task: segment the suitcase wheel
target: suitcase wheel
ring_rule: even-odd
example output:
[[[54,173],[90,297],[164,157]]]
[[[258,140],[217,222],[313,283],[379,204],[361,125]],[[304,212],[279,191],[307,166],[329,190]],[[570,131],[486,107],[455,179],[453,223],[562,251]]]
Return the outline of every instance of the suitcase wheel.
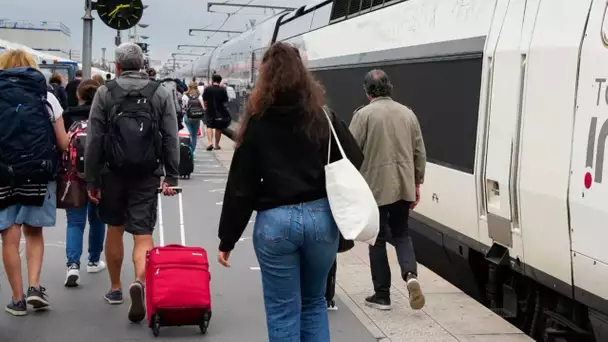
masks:
[[[200,330],[202,334],[206,334],[209,324],[211,317],[211,313],[210,311],[202,314],[201,319],[201,321],[199,325]]]
[[[158,337],[160,330],[161,324],[161,320],[159,315],[158,314],[154,314],[152,318],[152,322],[151,326],[153,334],[156,337]]]

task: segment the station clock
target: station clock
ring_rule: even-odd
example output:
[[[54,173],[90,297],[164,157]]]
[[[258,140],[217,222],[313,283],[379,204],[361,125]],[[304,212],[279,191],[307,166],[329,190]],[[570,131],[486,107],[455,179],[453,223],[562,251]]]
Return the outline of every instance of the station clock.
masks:
[[[95,7],[103,23],[104,23],[111,28],[117,30],[126,30],[131,28],[138,24],[143,15],[144,7],[142,0],[97,0]]]

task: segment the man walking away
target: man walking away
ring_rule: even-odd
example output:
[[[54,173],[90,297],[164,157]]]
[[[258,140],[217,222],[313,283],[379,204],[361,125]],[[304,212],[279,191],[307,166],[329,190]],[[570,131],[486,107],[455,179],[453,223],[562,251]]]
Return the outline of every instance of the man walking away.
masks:
[[[149,80],[148,74],[138,71],[144,67],[144,57],[140,46],[130,42],[120,45],[116,50],[116,65],[118,78],[99,89],[94,99],[90,113],[85,161],[85,170],[89,197],[95,204],[99,203],[99,216],[108,226],[105,248],[106,260],[112,288],[105,295],[105,300],[111,304],[119,304],[123,302],[122,285],[120,277],[124,254],[123,235],[125,231],[134,236],[134,247],[132,255],[135,270],[135,281],[129,288],[131,302],[128,318],[136,324],[145,318],[145,301],[144,290],[146,253],[153,248],[152,234],[156,223],[157,211],[157,192],[164,169],[166,175],[162,185],[164,195],[175,195],[172,187],[177,185],[179,152],[175,106],[170,93],[157,82]]]
[[[77,95],[77,90],[82,80],[82,70],[77,70],[75,74],[75,78],[67,84],[66,88],[67,96],[67,107],[76,107],[79,105],[79,101]]]
[[[218,74],[214,74],[212,77],[212,84],[204,89],[202,97],[206,110],[204,120],[204,122],[207,127],[208,146],[206,151],[210,151],[214,149],[219,150],[220,148],[219,144],[221,139],[221,129],[226,128],[218,126],[218,119],[228,114],[225,105],[229,100],[226,88],[221,86],[222,77]],[[215,146],[214,143],[214,133],[215,135]]]
[[[417,276],[417,265],[412,242],[408,230],[409,210],[415,208],[420,199],[419,186],[423,183],[426,163],[425,149],[421,130],[416,116],[409,108],[391,99],[392,85],[387,75],[382,70],[372,70],[365,76],[364,88],[371,103],[355,112],[350,128],[365,156],[361,171],[374,194],[380,208],[380,232],[375,245],[369,248],[370,262],[375,294],[365,299],[367,305],[382,310],[390,310],[390,297],[391,275],[386,248],[386,242],[391,243],[396,249],[402,277],[406,281],[410,299],[410,306],[414,309],[421,309],[425,302]]]

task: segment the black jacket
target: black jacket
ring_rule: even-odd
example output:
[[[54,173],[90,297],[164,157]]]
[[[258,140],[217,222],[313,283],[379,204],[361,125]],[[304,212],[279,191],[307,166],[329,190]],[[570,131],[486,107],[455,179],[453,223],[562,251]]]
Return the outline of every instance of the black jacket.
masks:
[[[66,131],[67,132],[74,122],[77,122],[83,120],[88,120],[91,107],[90,103],[75,107],[70,107],[64,111],[62,115]]]
[[[254,116],[248,124],[243,143],[235,151],[232,161],[226,188],[219,227],[220,251],[230,251],[241,236],[254,210],[261,211],[287,205],[313,201],[327,197],[325,185],[325,173],[324,168],[327,163],[327,151],[329,138],[319,146],[308,139],[297,127],[301,127],[299,108],[295,106],[275,106],[262,116]],[[331,113],[333,125],[347,157],[358,169],[362,165],[363,154],[345,123]],[[340,159],[340,153],[333,139],[330,159],[332,162]]]
[[[69,107],[68,106],[68,97],[66,91],[66,90],[63,86],[59,84],[54,83],[49,85],[52,90],[52,93],[55,95],[61,106],[64,110]]]

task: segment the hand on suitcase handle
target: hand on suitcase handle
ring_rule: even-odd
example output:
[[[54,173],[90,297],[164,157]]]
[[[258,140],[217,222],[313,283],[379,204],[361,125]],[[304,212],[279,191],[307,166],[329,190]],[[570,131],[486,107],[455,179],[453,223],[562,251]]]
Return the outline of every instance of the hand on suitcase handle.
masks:
[[[158,188],[157,191],[158,193],[162,193],[166,196],[172,196],[183,192],[183,189],[180,187],[174,187],[168,186],[168,184],[163,182],[162,187]]]

